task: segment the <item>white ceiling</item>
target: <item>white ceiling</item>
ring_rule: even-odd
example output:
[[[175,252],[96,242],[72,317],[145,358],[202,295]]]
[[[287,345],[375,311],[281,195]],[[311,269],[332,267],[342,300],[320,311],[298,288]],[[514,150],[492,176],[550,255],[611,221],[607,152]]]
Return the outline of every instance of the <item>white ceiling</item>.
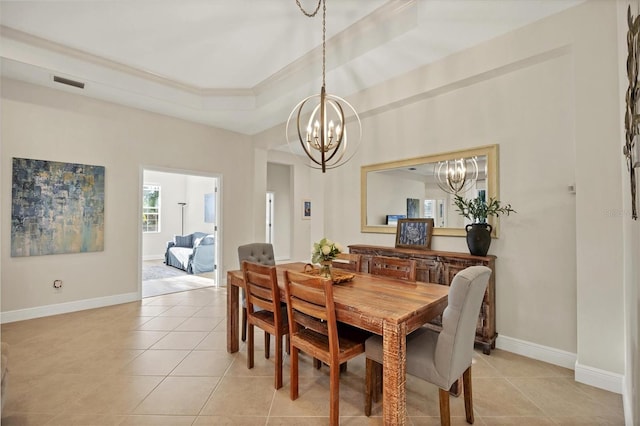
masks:
[[[303,98],[319,92],[321,81],[321,10],[316,18],[305,17],[292,0],[140,0],[10,1],[0,0],[0,7],[2,75],[9,77],[252,135],[285,121],[292,108]],[[327,91],[345,98],[369,87],[582,2],[577,0],[328,0],[327,5]],[[53,74],[84,82],[84,90],[52,82]],[[318,0],[299,0],[304,9],[313,10]]]

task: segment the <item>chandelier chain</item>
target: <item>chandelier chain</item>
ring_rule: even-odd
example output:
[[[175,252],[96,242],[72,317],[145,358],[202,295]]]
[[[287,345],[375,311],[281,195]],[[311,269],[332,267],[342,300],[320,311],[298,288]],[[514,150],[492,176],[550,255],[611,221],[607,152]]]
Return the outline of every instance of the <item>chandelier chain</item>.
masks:
[[[300,3],[300,0],[296,0],[296,3],[304,15],[308,17],[315,17],[319,10],[321,3],[323,7],[322,26],[322,87],[325,87],[326,75],[326,0],[318,0],[318,4],[312,14],[304,10]]]
[[[295,145],[303,149],[308,158],[310,167],[321,169],[324,174],[328,170],[339,166],[350,160],[356,152],[362,136],[362,125],[356,111],[347,101],[334,95],[327,94],[325,86],[326,78],[326,0],[318,0],[318,5],[312,14],[302,8],[300,0],[296,0],[296,4],[303,14],[309,17],[317,16],[321,3],[323,7],[322,16],[322,87],[319,95],[312,95],[299,102],[288,117],[286,128],[286,138],[293,153],[298,154]],[[347,143],[347,127],[345,119],[345,108],[351,112],[357,126],[355,130],[357,134],[355,143]],[[296,133],[299,145],[289,137]],[[295,128],[291,128],[291,123],[295,123]],[[352,130],[349,131],[353,139]]]
[[[323,19],[322,23],[323,27],[322,40],[322,87],[325,87],[326,65],[326,0],[321,0],[323,5]]]
[[[299,8],[303,13],[305,15],[308,17],[315,17],[319,9],[322,2],[322,0],[318,0],[318,4],[314,12],[310,13],[304,10],[302,6],[301,5],[299,0],[296,0],[296,4],[297,4]]]

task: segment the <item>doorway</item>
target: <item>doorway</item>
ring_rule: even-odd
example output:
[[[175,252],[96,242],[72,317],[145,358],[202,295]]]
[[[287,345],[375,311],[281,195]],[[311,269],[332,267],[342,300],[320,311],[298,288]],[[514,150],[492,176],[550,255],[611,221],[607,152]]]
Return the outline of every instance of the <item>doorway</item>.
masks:
[[[196,174],[184,171],[144,168],[142,172],[142,195],[141,200],[142,222],[142,249],[140,262],[141,274],[141,292],[143,298],[219,285],[219,264],[220,250],[219,233],[221,189],[219,176]],[[173,255],[166,258],[167,249],[170,242],[184,245],[178,250],[172,249]],[[189,258],[190,253],[198,259]],[[176,236],[189,237],[177,239]],[[190,245],[185,245],[188,238]],[[149,196],[150,190],[155,191]]]
[[[273,244],[275,257],[277,261],[291,259],[291,250],[293,238],[292,229],[292,213],[293,209],[292,202],[293,185],[291,165],[268,162],[267,165],[267,207],[266,211],[267,229],[267,241]]]

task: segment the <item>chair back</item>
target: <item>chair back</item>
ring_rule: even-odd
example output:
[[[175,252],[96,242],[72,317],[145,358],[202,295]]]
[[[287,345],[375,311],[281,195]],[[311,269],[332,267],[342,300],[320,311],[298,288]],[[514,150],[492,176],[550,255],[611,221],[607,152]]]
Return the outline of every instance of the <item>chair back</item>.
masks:
[[[275,265],[273,245],[269,243],[252,243],[244,245],[238,247],[238,252],[239,262],[241,265],[243,261],[247,261],[264,265]]]
[[[412,259],[405,259],[381,256],[375,256],[371,258],[370,269],[371,274],[378,275],[382,275],[414,282],[416,281],[416,261]]]
[[[285,270],[285,295],[287,303],[287,310],[291,340],[297,347],[300,342],[298,335],[303,333],[307,339],[315,333],[328,337],[330,358],[337,360],[339,347],[335,309],[333,298],[333,284],[331,280]],[[310,353],[320,359],[327,358],[319,354]],[[308,346],[303,343],[302,347]]]
[[[247,315],[250,322],[268,331],[273,330],[282,324],[283,316],[280,301],[280,292],[277,281],[277,274],[275,266],[263,265],[244,260],[242,264],[243,273],[246,290],[246,295]]]
[[[457,273],[452,281],[448,296],[448,304],[442,315],[442,329],[437,339],[434,358],[435,369],[441,377],[445,377],[450,384],[459,378],[471,364],[477,324],[481,305],[491,273],[491,269],[484,266],[471,266]]]
[[[355,272],[360,272],[361,268],[361,254],[339,253],[336,257],[332,262],[332,267]]]
[[[269,243],[252,243],[244,245],[238,247],[238,253],[239,261],[241,268],[244,261],[270,266],[275,264],[273,245]],[[241,294],[242,306],[246,308],[246,295],[244,291]]]

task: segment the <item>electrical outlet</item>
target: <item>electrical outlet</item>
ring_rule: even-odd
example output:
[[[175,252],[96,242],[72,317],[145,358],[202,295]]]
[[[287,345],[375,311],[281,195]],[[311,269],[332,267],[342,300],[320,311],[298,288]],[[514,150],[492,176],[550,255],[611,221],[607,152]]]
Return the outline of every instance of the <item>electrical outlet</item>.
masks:
[[[63,285],[62,280],[56,279],[58,280],[54,280],[53,284],[53,288],[58,290],[62,288]]]

